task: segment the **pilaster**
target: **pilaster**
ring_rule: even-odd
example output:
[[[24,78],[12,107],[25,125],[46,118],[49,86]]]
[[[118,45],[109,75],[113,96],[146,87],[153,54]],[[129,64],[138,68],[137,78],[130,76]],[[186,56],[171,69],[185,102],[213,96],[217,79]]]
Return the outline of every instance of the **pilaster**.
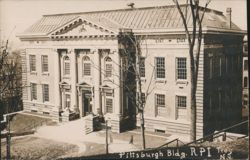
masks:
[[[113,61],[114,75],[115,75],[114,78],[114,84],[117,84],[114,86],[116,86],[114,90],[114,100],[115,98],[114,105],[114,113],[118,115],[121,115],[121,107],[120,109],[121,103],[121,90],[120,92],[121,88],[120,73],[120,56],[117,50],[111,50],[112,53],[113,51],[113,57],[114,55],[113,59],[114,63]]]

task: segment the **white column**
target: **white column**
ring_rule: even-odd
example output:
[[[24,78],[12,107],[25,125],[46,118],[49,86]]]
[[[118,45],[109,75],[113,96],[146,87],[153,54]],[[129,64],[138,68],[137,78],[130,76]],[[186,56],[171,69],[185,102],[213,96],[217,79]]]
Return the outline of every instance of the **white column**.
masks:
[[[51,72],[53,69],[54,75],[53,77],[54,81],[53,86],[50,86],[52,90],[51,90],[53,97],[56,108],[57,107],[61,106],[60,99],[61,101],[60,94],[61,94],[59,85],[60,79],[60,65],[59,52],[58,54],[57,49],[52,49],[51,54],[51,56],[52,54],[50,62],[54,64],[50,65],[54,67],[52,68],[48,68],[52,70],[48,72]]]
[[[70,60],[71,66],[70,64],[71,69],[70,72],[70,76],[71,92],[71,106],[70,110],[74,111],[75,107],[78,107],[75,105],[77,105],[76,101],[77,97],[76,99],[77,94],[76,87],[76,73],[77,75],[76,70],[76,53],[75,53],[73,48],[71,48],[67,51],[70,52]]]
[[[97,114],[99,109],[100,110],[101,110],[100,87],[100,77],[101,71],[100,73],[101,68],[100,63],[100,57],[97,49],[94,49],[90,52],[93,52],[94,56],[93,63],[94,63],[94,67],[92,67],[93,72],[94,90],[94,97],[93,112]]]

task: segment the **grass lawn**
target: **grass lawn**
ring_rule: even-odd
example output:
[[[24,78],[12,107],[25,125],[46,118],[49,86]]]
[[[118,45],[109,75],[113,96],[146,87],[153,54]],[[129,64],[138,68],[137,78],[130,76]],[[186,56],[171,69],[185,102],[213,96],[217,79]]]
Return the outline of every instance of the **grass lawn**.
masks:
[[[205,142],[201,144],[197,145],[198,146],[210,147],[219,148],[222,150],[229,151],[231,150],[233,153],[232,155],[233,159],[246,159],[248,157],[249,153],[249,139],[246,139],[242,138],[244,139],[232,140],[234,141],[217,142]]]
[[[11,119],[10,126],[11,131],[20,132],[26,131],[30,131],[30,130],[45,124],[48,125],[54,125],[57,123],[47,118],[44,118],[36,116],[29,115],[23,114],[17,114]]]
[[[47,159],[56,159],[63,156],[68,155],[74,154],[78,152],[78,146],[70,144],[58,142],[50,140],[39,138],[28,136],[24,137],[18,138],[13,138],[11,141],[11,159],[35,160],[40,159],[46,160]],[[6,159],[6,142],[2,142],[2,150],[1,154],[3,159]]]
[[[63,159],[72,158],[80,157],[85,156],[83,157],[87,156],[90,156],[95,155],[104,154],[106,153],[106,149],[104,144],[100,144],[94,143],[86,142],[84,143],[86,146],[86,151],[82,153],[78,153],[67,155],[62,157]]]

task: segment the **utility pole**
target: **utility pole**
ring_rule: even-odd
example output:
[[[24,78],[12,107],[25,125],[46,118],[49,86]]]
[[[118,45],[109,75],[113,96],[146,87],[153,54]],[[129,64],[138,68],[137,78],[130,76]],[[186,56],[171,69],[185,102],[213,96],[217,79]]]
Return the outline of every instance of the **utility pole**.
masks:
[[[1,134],[2,126],[1,120],[3,117],[2,113],[0,116],[0,160],[2,159],[1,154],[1,136],[2,132]]]
[[[108,128],[107,121],[108,123],[107,119],[105,124],[106,126],[106,154],[108,154]]]
[[[10,147],[11,143],[10,145],[11,138],[10,129],[10,119],[9,121],[10,117],[8,114],[6,118],[7,118],[7,120],[8,130],[6,138],[7,145],[7,149],[6,152],[7,150],[6,156],[7,154],[6,158],[7,156],[7,160],[10,160],[11,159],[10,152]]]

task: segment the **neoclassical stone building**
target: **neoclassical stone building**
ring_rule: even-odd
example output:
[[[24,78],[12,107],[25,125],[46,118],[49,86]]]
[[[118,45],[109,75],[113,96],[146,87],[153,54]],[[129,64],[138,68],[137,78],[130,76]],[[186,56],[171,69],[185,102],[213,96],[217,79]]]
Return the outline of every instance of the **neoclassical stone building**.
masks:
[[[145,124],[146,130],[157,132],[189,134],[190,130],[190,94],[191,90],[190,79],[190,62],[187,42],[181,18],[175,6],[163,6],[159,7],[135,8],[125,9],[63,14],[45,15],[36,23],[18,36],[23,43],[23,83],[30,87],[23,88],[23,102],[25,111],[40,114],[45,114],[58,121],[63,114],[75,113],[83,117],[91,113],[98,114],[103,114],[105,118],[109,118],[112,126],[112,131],[120,132],[127,123],[134,123],[140,127],[140,121],[126,121],[130,118],[135,117],[136,111],[135,107],[131,101],[131,96],[127,90],[130,81],[125,79],[130,72],[126,72],[130,64],[123,51],[126,44],[122,44],[120,38],[122,33],[131,33],[140,39],[140,49],[142,54],[141,75],[143,95],[148,95],[145,104]],[[244,32],[231,21],[231,9],[228,9],[226,15],[219,11],[207,9],[203,22],[203,35],[199,66],[199,72],[197,90],[197,133],[199,137],[237,122],[240,118],[241,113],[242,87],[241,83],[242,73],[242,48]],[[188,27],[193,27],[190,20],[191,12],[187,9]],[[187,7],[182,4],[182,8]]]

